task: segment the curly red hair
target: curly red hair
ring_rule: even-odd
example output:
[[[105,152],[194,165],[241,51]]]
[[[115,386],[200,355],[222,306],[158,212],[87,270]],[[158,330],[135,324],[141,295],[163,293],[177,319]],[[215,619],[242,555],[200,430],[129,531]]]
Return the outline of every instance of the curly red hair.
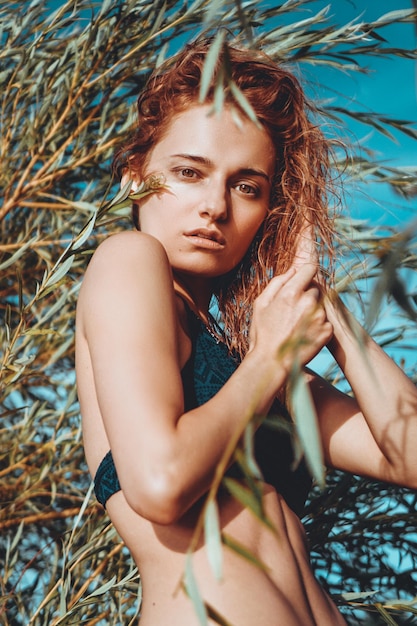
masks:
[[[315,109],[307,100],[297,78],[281,65],[277,65],[263,52],[233,47],[225,44],[217,59],[205,102],[213,103],[220,70],[224,77],[223,93],[225,106],[240,107],[230,86],[232,80],[250,104],[260,124],[267,130],[276,148],[276,168],[269,212],[253,243],[242,262],[234,271],[218,280],[215,291],[228,345],[243,356],[247,348],[247,339],[253,303],[271,276],[285,272],[292,262],[300,233],[309,222],[314,229],[320,258],[333,261],[334,220],[328,208],[328,197],[330,189],[330,146],[318,126],[311,121]],[[115,156],[115,168],[120,172],[127,168],[140,173],[152,148],[161,138],[175,115],[199,103],[201,78],[204,65],[213,40],[203,39],[191,44],[152,74],[138,100],[138,125],[132,137]]]

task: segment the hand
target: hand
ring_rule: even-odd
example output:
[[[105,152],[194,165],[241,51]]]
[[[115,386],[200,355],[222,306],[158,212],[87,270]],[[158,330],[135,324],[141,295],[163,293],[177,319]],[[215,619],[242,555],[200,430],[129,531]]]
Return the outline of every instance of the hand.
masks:
[[[289,372],[295,359],[302,365],[308,363],[332,337],[333,329],[327,318],[323,304],[320,290],[316,282],[318,267],[318,258],[310,224],[306,226],[300,235],[292,266],[285,274],[273,278],[255,302],[253,319],[249,338],[251,350],[262,350],[266,359],[270,356],[280,361]]]

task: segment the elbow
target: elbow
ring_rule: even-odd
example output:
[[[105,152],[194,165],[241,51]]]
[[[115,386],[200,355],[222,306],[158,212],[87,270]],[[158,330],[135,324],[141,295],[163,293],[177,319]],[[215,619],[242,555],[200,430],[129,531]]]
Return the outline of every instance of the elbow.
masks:
[[[123,487],[124,496],[128,504],[133,511],[142,517],[153,523],[161,525],[171,525],[178,521],[186,511],[187,507],[184,496],[178,488],[178,481],[171,475],[162,472],[157,474],[155,473],[145,478],[143,476],[134,481],[130,481],[127,485]]]
[[[403,458],[399,456],[395,459],[390,461],[386,460],[387,465],[382,474],[382,479],[399,486],[408,489],[417,491],[417,462],[413,461],[412,463],[404,463]]]
[[[403,477],[398,483],[404,487],[412,490],[417,491],[417,469],[416,467],[415,471],[405,473]]]

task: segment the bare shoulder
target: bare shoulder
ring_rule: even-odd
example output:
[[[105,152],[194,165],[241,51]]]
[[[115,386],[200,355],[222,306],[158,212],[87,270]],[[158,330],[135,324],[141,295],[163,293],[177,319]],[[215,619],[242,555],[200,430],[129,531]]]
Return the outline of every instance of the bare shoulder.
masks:
[[[93,256],[85,274],[79,298],[77,315],[79,327],[93,331],[106,319],[109,324],[111,319],[115,325],[117,320],[129,322],[129,326],[136,327],[142,317],[147,324],[156,309],[171,313],[174,294],[171,270],[165,250],[158,240],[151,236],[140,232],[129,231],[113,235],[100,244]]]
[[[117,266],[146,259],[149,264],[156,263],[168,263],[165,251],[161,243],[153,237],[144,233],[137,231],[125,231],[110,236],[100,244],[94,254],[87,270],[87,274],[92,271],[99,271],[109,264],[116,264]]]
[[[91,292],[95,295],[102,289],[116,292],[124,287],[128,286],[135,289],[146,288],[147,283],[154,281],[154,287],[158,285],[158,278],[168,278],[172,281],[170,268],[166,253],[160,242],[152,236],[136,231],[126,231],[110,236],[100,244],[94,253],[85,274],[80,299],[80,304]]]

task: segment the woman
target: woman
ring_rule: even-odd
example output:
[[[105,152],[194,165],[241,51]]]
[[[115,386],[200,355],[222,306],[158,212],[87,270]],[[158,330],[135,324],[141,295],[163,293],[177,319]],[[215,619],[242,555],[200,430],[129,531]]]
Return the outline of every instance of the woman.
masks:
[[[229,48],[225,52],[231,77],[256,112],[256,124],[238,107],[227,86],[223,91],[224,103],[220,112],[212,113],[221,56],[204,103],[199,102],[200,79],[210,42],[202,41],[187,47],[177,58],[152,76],[138,102],[139,124],[130,142],[117,155],[116,163],[125,185],[130,179],[133,191],[153,175],[163,180],[163,187],[133,206],[138,231],[112,235],[97,249],[87,271],[80,296],[77,317],[77,374],[87,460],[98,496],[139,566],[144,589],[140,626],[189,626],[199,623],[192,602],[178,585],[201,504],[231,439],[242,430],[248,415],[265,416],[270,411],[284,415],[285,388],[295,361],[303,367],[327,344],[346,376],[356,397],[347,397],[306,368],[304,374],[315,402],[326,465],[416,488],[417,394],[413,384],[332,298],[319,270],[316,240],[331,255],[332,223],[327,211],[328,147],[318,128],[309,121],[303,93],[295,77],[260,53]],[[303,462],[295,471],[289,436],[269,429],[258,419],[254,450],[264,480],[261,484],[264,512],[277,530],[273,532],[221,488],[217,497],[222,531],[254,554],[266,566],[261,568],[224,546],[224,577],[218,582],[209,564],[202,540],[194,549],[193,566],[202,598],[233,625],[333,626],[346,623],[311,573],[303,530],[296,513],[300,513],[310,484]],[[208,309],[213,296],[217,299],[223,330],[213,324]],[[232,464],[227,473],[240,481],[239,468]]]

